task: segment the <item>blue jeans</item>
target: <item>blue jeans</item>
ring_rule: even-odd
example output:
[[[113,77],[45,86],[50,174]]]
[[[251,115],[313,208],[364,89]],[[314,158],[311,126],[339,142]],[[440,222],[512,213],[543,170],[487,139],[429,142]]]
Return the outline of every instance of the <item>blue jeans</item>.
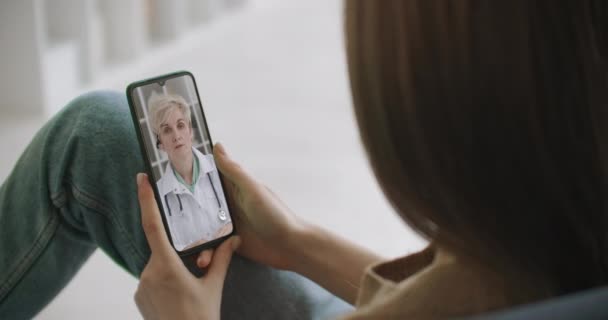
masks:
[[[0,188],[0,319],[20,319],[33,317],[61,291],[98,246],[126,271],[138,277],[147,262],[150,252],[141,227],[135,180],[135,174],[145,169],[124,94],[112,92],[94,92],[75,99],[39,131],[18,161],[12,172]],[[221,317],[228,319],[314,319],[331,317],[352,310],[350,306],[310,281],[294,273],[271,269],[235,255],[232,260],[225,283]]]

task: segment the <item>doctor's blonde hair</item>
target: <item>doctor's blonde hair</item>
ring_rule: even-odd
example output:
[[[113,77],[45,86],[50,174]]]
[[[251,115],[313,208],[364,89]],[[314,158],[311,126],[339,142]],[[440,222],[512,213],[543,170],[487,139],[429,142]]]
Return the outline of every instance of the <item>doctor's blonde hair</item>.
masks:
[[[160,133],[160,127],[167,119],[173,109],[176,108],[183,114],[187,121],[189,126],[191,127],[191,113],[189,105],[183,97],[173,94],[157,94],[153,92],[148,101],[148,107],[151,127],[153,132],[158,136]]]

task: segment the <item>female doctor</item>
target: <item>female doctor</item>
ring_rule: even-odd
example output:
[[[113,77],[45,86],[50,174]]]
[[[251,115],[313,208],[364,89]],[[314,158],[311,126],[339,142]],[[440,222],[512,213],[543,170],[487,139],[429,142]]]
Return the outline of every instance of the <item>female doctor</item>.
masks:
[[[232,231],[232,225],[218,173],[211,154],[205,155],[196,149],[192,147],[193,133],[191,122],[191,111],[186,101],[179,95],[158,95],[152,97],[148,103],[151,127],[157,138],[157,148],[167,153],[169,162],[161,178],[157,181],[157,185],[175,248],[181,251],[228,234]]]

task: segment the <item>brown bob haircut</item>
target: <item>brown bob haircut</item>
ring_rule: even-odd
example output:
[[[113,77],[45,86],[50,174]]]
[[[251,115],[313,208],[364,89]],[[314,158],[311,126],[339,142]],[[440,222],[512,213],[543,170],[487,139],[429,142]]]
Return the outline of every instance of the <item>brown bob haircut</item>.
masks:
[[[608,103],[607,43],[608,1],[572,0],[559,1],[509,0],[346,0],[346,28],[347,54],[354,106],[360,132],[374,171],[385,194],[403,219],[418,232],[440,246],[486,263],[499,270],[515,269],[549,279],[559,294],[606,284],[608,279],[607,251]]]

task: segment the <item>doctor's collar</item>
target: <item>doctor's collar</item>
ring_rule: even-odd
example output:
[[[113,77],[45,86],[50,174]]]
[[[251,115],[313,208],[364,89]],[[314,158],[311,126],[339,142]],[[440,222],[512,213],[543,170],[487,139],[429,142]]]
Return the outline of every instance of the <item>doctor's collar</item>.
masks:
[[[166,167],[162,176],[158,182],[158,188],[161,197],[169,193],[179,191],[180,193],[185,192],[186,188],[178,181],[173,172],[173,169],[170,162],[168,162]],[[203,178],[210,172],[217,170],[213,162],[211,155],[205,155],[193,147],[193,152],[198,160],[199,166],[199,174],[198,178],[199,180]]]

